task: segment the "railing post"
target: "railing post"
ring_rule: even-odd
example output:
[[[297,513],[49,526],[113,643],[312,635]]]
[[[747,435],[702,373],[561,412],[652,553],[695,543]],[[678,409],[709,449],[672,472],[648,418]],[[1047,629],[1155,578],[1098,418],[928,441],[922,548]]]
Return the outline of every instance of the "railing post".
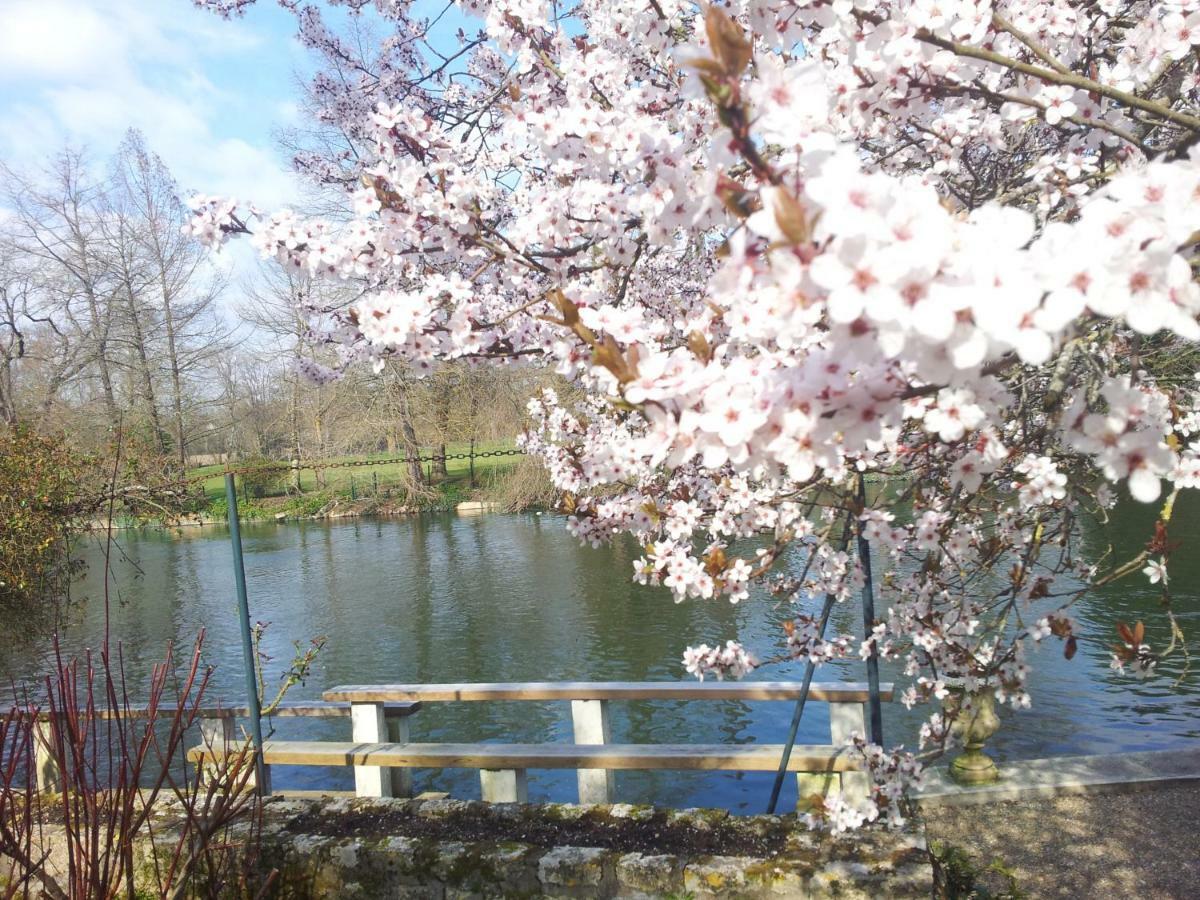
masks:
[[[387,728],[385,717],[385,706],[381,703],[351,703],[352,740],[357,743],[375,744],[386,742]],[[354,766],[356,797],[392,797],[392,781],[386,770],[379,766]]]
[[[611,743],[611,738],[608,705],[608,700],[571,700],[575,744],[599,745]],[[578,769],[577,775],[580,804],[607,804],[612,802],[614,791],[614,772],[604,769]]]
[[[871,639],[875,625],[875,617],[872,572],[869,543],[866,538],[864,517],[860,515],[858,522],[858,556],[863,578],[862,594],[864,622],[864,639]],[[882,723],[882,710],[880,698],[879,655],[877,642],[872,641],[866,662],[869,690],[869,709],[870,731],[864,735],[870,742],[882,746],[883,742]],[[858,475],[858,497],[859,505],[864,511],[867,507],[865,476],[861,471]]]
[[[249,722],[255,753],[256,785],[261,794],[271,794],[271,789],[268,769],[262,757],[263,742],[261,730],[261,704],[259,695],[256,665],[257,656],[254,646],[249,614],[242,544],[240,534],[235,476],[227,471],[225,479],[228,515],[241,636]]]
[[[809,693],[816,666],[811,658],[806,664],[800,695],[794,708],[787,738],[773,784],[767,808],[768,814],[775,814],[781,789]],[[818,636],[823,636],[829,620],[835,600],[834,594],[830,592],[826,594],[818,626]],[[850,512],[847,516],[842,534],[841,547],[843,553],[848,546],[854,514]],[[804,779],[800,779],[801,783],[801,798],[809,795],[804,793]]]
[[[411,769],[399,767],[390,767],[391,797],[411,797],[413,774]],[[397,715],[389,716],[385,715],[388,741],[392,743],[409,743],[409,725],[407,717]]]
[[[51,722],[39,717],[34,720],[32,734],[37,789],[43,793],[60,791],[62,783],[61,773],[51,752],[52,740]]]
[[[527,773],[526,769],[501,770],[480,769],[481,793],[483,801],[494,803],[528,802]]]
[[[842,749],[854,734],[866,738],[866,705],[862,703],[836,702],[830,704],[831,740],[835,749]],[[861,771],[840,773],[841,792],[847,800],[858,802],[868,799],[870,792],[870,782],[868,773]]]

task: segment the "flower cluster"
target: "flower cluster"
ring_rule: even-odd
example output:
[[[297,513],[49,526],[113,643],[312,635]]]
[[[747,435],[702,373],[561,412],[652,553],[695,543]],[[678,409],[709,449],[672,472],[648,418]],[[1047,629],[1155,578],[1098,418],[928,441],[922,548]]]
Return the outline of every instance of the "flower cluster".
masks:
[[[868,777],[868,796],[861,800],[847,796],[846,791],[835,791],[824,797],[818,807],[804,814],[803,819],[809,827],[837,833],[855,829],[865,824],[880,821],[892,828],[902,827],[907,821],[902,808],[908,791],[923,786],[922,768],[913,755],[900,749],[889,751],[869,743],[860,735],[855,735],[846,747],[859,759]]]
[[[740,678],[758,666],[757,660],[737,642],[729,640],[724,647],[710,647],[704,644],[688,648],[683,657],[683,665],[687,672],[702,680],[708,675],[714,676],[719,680],[726,678]]]

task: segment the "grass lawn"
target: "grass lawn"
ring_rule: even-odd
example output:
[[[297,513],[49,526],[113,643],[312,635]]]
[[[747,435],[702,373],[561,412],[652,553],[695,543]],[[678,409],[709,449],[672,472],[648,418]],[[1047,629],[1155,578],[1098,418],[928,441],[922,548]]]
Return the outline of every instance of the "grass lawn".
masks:
[[[374,493],[376,476],[381,493],[404,483],[405,462],[391,462],[370,466],[324,469],[326,483],[323,489],[312,469],[301,469],[301,486],[304,493],[325,490],[338,494],[351,495],[352,489],[360,496],[369,496]],[[480,458],[478,454],[498,450],[512,450],[514,445],[510,442],[476,442],[475,474],[477,482],[484,483],[498,471],[511,467],[520,458],[516,455],[498,456]],[[219,500],[225,497],[223,465],[212,465],[189,470],[189,478],[210,475],[202,484],[208,500]],[[455,486],[467,488],[469,480],[469,459],[447,460],[448,477],[440,483],[445,487]],[[402,454],[379,453],[365,456],[336,457],[325,462],[343,462],[393,458]],[[447,455],[466,454],[471,446],[465,442],[447,444]],[[422,458],[434,455],[435,448],[422,448]],[[428,473],[431,463],[424,463],[423,466]]]

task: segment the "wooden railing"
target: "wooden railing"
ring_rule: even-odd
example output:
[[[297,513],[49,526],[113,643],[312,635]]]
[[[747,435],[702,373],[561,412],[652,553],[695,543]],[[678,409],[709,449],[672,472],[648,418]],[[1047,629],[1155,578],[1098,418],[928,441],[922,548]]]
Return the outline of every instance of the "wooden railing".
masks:
[[[200,707],[187,707],[185,712],[200,720],[202,746],[228,750],[240,742],[235,720],[249,716],[246,706],[208,704]],[[36,778],[39,791],[55,791],[62,784],[57,764],[50,752],[49,713],[41,711],[34,725],[34,745]],[[352,718],[352,707],[348,702],[321,700],[317,701],[284,701],[271,712],[274,717],[328,718],[333,717]],[[408,741],[407,717],[419,711],[421,704],[415,701],[400,701],[382,704],[388,740],[398,742]],[[151,714],[148,705],[130,705],[116,710],[104,708],[95,710],[93,714],[97,719],[145,719]],[[399,789],[408,791],[411,787],[410,772],[394,769],[393,776]],[[177,713],[177,707],[161,704],[153,711],[156,717],[169,717]]]
[[[789,682],[545,682],[533,683],[344,685],[324,692],[325,700],[350,704],[353,742],[265,741],[263,761],[273,765],[353,765],[358,796],[408,796],[408,780],[395,778],[395,773],[413,768],[479,768],[483,799],[494,802],[524,801],[527,796],[527,769],[576,768],[581,803],[609,803],[613,796],[613,771],[624,769],[665,769],[773,771],[779,767],[783,745],[612,744],[608,705],[615,701],[670,700],[795,701],[801,692],[800,684]],[[575,744],[416,743],[396,738],[388,723],[389,703],[490,702],[499,701],[570,701]],[[852,733],[864,734],[869,691],[865,683],[812,684],[808,699],[830,703],[830,743],[794,747],[787,770],[797,773],[802,798],[836,788],[856,796],[867,792],[866,776],[842,746]],[[199,762],[214,754],[201,746],[189,754]],[[880,699],[891,700],[892,685],[882,685]]]

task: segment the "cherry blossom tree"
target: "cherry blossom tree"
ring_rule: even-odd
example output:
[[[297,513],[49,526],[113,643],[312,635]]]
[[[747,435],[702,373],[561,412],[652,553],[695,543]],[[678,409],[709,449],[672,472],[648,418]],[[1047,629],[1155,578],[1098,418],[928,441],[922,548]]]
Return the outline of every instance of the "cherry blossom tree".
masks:
[[[737,0],[705,7],[680,0],[465,0],[420,19],[406,0],[328,0],[331,10],[280,0],[296,14],[302,40],[326,61],[310,92],[321,121],[347,138],[346,151],[300,159],[306,170],[345,189],[351,215],[325,220],[258,211],[230,199],[197,197],[190,232],[213,246],[244,232],[266,256],[295,271],[359,283],[362,295],[348,308],[307,310],[346,366],[446,360],[540,361],[580,385],[582,401],[546,393],[533,403],[526,445],[549,467],[575,535],[597,545],[629,533],[645,548],[632,577],[669,588],[678,602],[741,602],[757,582],[797,610],[780,641],[780,659],[898,658],[911,678],[907,704],[988,690],[1016,708],[1029,705],[1027,649],[1052,637],[1076,653],[1071,606],[1089,590],[1125,576],[1161,585],[1173,653],[1187,646],[1169,610],[1170,518],[1177,492],[1200,485],[1195,363],[1200,293],[1193,276],[1200,225],[1200,0]],[[1122,490],[1162,511],[1145,549],[1093,564],[1080,556],[1079,518],[1105,514]],[[920,768],[914,757],[859,742],[877,782],[867,806],[832,797],[818,819],[833,829],[901,815],[898,798]],[[867,575],[851,531],[874,550],[880,614],[861,635],[828,635],[813,602],[855,598]],[[683,662],[698,677],[742,676],[760,665],[731,634],[725,645],[690,647]],[[1145,677],[1159,658],[1138,626],[1120,625],[1112,664]],[[338,36],[346,14],[387,28],[371,50]],[[921,730],[922,746],[942,746],[951,718],[936,711]],[[229,16],[254,0],[196,0]]]

